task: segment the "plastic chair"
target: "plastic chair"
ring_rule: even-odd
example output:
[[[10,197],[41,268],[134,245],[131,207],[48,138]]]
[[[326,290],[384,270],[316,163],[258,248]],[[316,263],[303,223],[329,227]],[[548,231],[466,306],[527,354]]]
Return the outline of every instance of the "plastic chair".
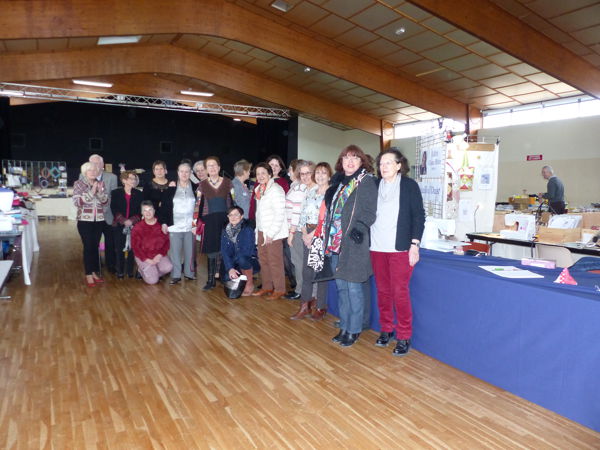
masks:
[[[536,256],[541,259],[554,260],[557,267],[568,267],[572,266],[574,262],[571,253],[567,248],[559,246],[536,243]]]

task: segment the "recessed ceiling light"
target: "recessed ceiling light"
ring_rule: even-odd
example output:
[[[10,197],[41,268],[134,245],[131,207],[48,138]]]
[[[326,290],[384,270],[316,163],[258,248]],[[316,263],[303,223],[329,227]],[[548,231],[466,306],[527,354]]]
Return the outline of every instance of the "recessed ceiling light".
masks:
[[[235,118],[232,120],[237,121],[238,121],[238,122],[242,120],[239,118]]]
[[[401,35],[405,33],[406,29],[403,27],[399,27],[399,28],[395,30],[395,34],[397,35]]]
[[[309,72],[311,71],[311,68],[307,66],[304,68],[304,72],[308,73]]]
[[[73,84],[92,86],[96,87],[100,87],[111,88],[113,85],[113,83],[101,82],[92,81],[84,80],[74,80],[76,79],[72,80]]]
[[[283,0],[275,0],[275,1],[271,3],[271,7],[272,7],[285,13],[289,11],[291,7],[290,4]]]
[[[142,36],[138,35],[134,36],[117,36],[99,37],[97,45],[103,45],[124,44],[137,43],[141,40]]]
[[[202,96],[207,97],[211,97],[215,94],[214,93],[206,92],[201,92],[189,90],[185,91],[181,90],[180,93],[186,95]]]

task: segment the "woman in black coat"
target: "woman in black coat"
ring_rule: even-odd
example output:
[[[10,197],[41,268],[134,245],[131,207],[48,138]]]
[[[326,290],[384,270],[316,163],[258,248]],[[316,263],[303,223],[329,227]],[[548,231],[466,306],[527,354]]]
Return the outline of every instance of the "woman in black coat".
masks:
[[[399,356],[405,355],[409,350],[412,331],[412,314],[409,284],[413,269],[419,258],[419,247],[424,228],[425,216],[421,193],[418,184],[407,176],[409,166],[405,157],[396,149],[392,148],[379,154],[377,161],[380,176],[377,201],[377,218],[371,228],[371,238],[370,251],[377,288],[378,305],[381,327],[381,334],[374,345],[385,348],[395,333],[397,342],[392,355]]]
[[[123,278],[126,272],[130,278],[134,276],[134,256],[129,243],[129,248],[125,249],[133,226],[141,220],[141,203],[143,200],[143,196],[142,192],[135,188],[139,181],[138,177],[134,171],[123,171],[119,177],[124,187],[113,190],[111,196],[111,208],[114,218],[113,222],[114,244],[114,249],[116,257],[116,272],[118,278]],[[127,257],[123,254],[127,252]]]

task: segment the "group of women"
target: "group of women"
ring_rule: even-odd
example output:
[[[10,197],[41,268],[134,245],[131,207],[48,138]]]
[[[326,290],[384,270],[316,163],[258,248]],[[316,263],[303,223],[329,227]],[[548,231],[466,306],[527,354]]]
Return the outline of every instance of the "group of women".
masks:
[[[331,340],[345,347],[354,345],[363,329],[365,310],[364,285],[373,274],[376,282],[381,331],[375,345],[385,348],[395,336],[394,355],[404,355],[409,351],[412,328],[412,316],[408,286],[413,268],[419,259],[419,246],[425,218],[420,190],[416,182],[407,176],[409,163],[397,149],[381,152],[375,162],[380,176],[375,178],[371,160],[358,146],[350,145],[340,153],[333,171],[329,164],[298,160],[293,162],[287,171],[291,184],[285,179],[285,166],[279,157],[273,156],[255,166],[256,181],[254,186],[247,184],[252,166],[245,159],[235,164],[233,180],[220,176],[220,160],[213,156],[195,164],[182,163],[177,167],[177,181],[167,181],[165,162],[158,161],[153,164],[153,177],[141,192],[136,190],[137,176],[131,172],[122,172],[123,187],[112,192],[111,208],[115,217],[115,240],[132,249],[124,260],[122,251],[117,261],[118,273],[132,275],[134,258],[143,280],[152,284],[171,272],[170,284],[178,284],[182,279],[195,280],[195,246],[207,255],[207,280],[204,290],[214,289],[217,275],[228,281],[244,274],[247,280],[242,296],[263,297],[270,300],[286,297],[300,300],[300,308],[290,319],[297,320],[309,317],[319,321],[327,312],[327,281],[335,280],[340,318],[339,333]],[[110,197],[96,181],[97,172],[92,163],[82,165],[83,176],[75,185],[74,200],[78,208],[78,228],[91,227],[88,222],[103,221],[101,210]],[[98,273],[97,254],[90,254],[94,239],[83,239],[86,282],[90,285],[103,282]],[[259,270],[261,286],[255,291],[253,277]],[[308,264],[315,256],[322,264]],[[291,290],[286,291],[286,274]]]

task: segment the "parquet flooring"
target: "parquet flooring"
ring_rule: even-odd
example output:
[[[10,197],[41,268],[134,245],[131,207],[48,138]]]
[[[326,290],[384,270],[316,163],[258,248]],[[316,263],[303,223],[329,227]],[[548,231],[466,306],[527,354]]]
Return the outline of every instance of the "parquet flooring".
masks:
[[[375,332],[366,332],[355,346],[344,349],[329,341],[335,333],[330,317],[319,324],[309,320],[294,322],[287,319],[297,309],[297,302],[256,299],[227,300],[219,288],[208,294],[200,291],[205,280],[202,269],[199,280],[171,287],[165,282],[151,287],[138,280],[120,280],[108,275],[105,286],[90,289],[84,286],[80,242],[73,222],[39,222],[40,254],[34,262],[32,287],[24,287],[20,279],[12,280],[8,289],[14,301],[0,304],[0,449],[129,449],[352,448],[356,449],[429,448],[600,448],[600,434],[414,351],[404,358],[392,358],[390,349],[374,348]]]

